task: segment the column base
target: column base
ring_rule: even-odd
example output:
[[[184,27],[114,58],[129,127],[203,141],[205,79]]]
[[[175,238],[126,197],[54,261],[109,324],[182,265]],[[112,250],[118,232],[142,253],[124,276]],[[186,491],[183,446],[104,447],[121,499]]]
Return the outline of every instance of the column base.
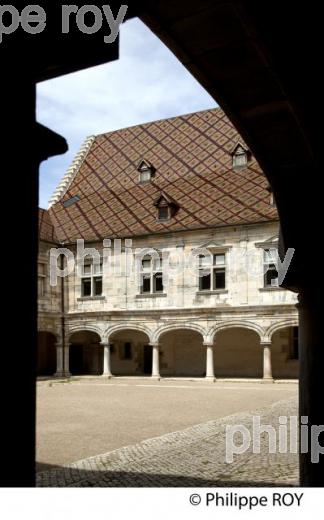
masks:
[[[151,375],[151,379],[159,381],[161,378],[161,376],[159,375]]]
[[[53,377],[58,378],[66,377],[65,376],[63,372],[55,372],[53,375]]]
[[[56,372],[53,376],[53,377],[60,378],[65,378],[70,377],[73,375],[69,372],[65,372],[64,371],[60,372]]]
[[[274,381],[273,377],[267,376],[269,377],[263,377],[262,382],[265,383],[274,383]]]
[[[216,377],[214,376],[205,376],[205,380],[211,382],[216,382]]]
[[[109,379],[113,378],[114,376],[111,374],[109,374],[103,373],[101,377],[103,377]]]

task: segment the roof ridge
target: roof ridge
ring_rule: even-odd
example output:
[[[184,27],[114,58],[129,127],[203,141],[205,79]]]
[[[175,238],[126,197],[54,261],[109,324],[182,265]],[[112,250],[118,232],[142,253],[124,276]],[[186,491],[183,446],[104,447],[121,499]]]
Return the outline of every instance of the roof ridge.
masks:
[[[71,164],[60,181],[49,200],[48,205],[48,209],[57,202],[63,197],[70,186],[79,170],[95,139],[94,135],[87,137],[81,146],[79,150],[75,156]]]
[[[165,118],[161,118],[156,120],[152,120],[141,123],[135,124],[109,131],[100,133],[95,135],[95,137],[100,137],[109,135],[130,129],[138,127],[144,127],[158,123],[165,122],[169,122],[176,119],[189,117],[192,116],[213,111],[217,111],[222,112],[225,116],[224,110],[219,106],[210,108],[178,115]]]

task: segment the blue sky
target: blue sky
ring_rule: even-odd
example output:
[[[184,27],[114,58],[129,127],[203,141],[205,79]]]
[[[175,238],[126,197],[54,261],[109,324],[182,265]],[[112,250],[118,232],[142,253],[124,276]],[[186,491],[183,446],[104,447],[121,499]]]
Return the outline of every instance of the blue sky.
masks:
[[[215,107],[216,103],[164,45],[139,19],[128,21],[120,27],[120,57],[118,61],[38,84],[37,113],[38,121],[66,138],[70,149],[66,154],[52,158],[42,163],[40,170],[40,196],[39,203],[41,207],[47,207],[48,200],[80,146],[87,136],[106,132],[150,121]]]

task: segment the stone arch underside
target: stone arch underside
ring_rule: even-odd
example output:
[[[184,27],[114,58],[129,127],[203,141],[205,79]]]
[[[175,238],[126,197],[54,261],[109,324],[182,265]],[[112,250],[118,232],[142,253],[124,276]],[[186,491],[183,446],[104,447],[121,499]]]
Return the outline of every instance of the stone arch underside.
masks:
[[[100,335],[92,330],[87,329],[85,330],[77,330],[69,335],[69,369],[72,375],[98,375],[102,374],[103,368],[103,349],[100,343],[101,339]]]
[[[159,335],[160,355],[160,372],[161,376],[189,377],[204,377],[206,374],[206,350],[203,344],[203,336],[196,330],[188,328],[182,329],[173,329],[165,331]]]
[[[257,332],[248,328],[237,327],[229,328],[225,327],[218,331],[215,337],[213,350],[215,374],[216,377],[244,378],[263,378],[263,365],[262,348],[260,344],[260,337]]]
[[[152,347],[150,343],[149,335],[141,329],[125,326],[127,327],[116,327],[114,331],[109,333],[109,338],[111,362],[111,370],[114,375],[134,376],[151,375],[152,367]]]
[[[299,364],[298,339],[295,346],[295,334],[298,332],[293,330],[296,325],[289,325],[291,326],[279,327],[272,332],[271,339],[271,348],[272,368],[272,372],[274,379],[298,379],[299,375]]]

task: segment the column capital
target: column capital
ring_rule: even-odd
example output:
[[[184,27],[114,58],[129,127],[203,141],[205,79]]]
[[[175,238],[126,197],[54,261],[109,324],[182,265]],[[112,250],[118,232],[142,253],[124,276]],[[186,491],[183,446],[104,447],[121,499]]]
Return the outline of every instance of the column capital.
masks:
[[[260,343],[261,347],[271,347],[272,345],[272,344],[271,340],[267,340],[265,341],[261,341]]]
[[[57,341],[59,342],[55,342],[54,344],[56,348],[63,348],[63,342],[61,341]]]
[[[203,342],[203,346],[206,347],[214,347],[214,342],[209,342],[205,341],[207,342]]]
[[[160,343],[158,342],[148,342],[150,343],[148,344],[154,348],[155,347],[159,347],[160,345]]]
[[[104,347],[109,347],[110,345],[109,341],[100,341],[99,344]]]

